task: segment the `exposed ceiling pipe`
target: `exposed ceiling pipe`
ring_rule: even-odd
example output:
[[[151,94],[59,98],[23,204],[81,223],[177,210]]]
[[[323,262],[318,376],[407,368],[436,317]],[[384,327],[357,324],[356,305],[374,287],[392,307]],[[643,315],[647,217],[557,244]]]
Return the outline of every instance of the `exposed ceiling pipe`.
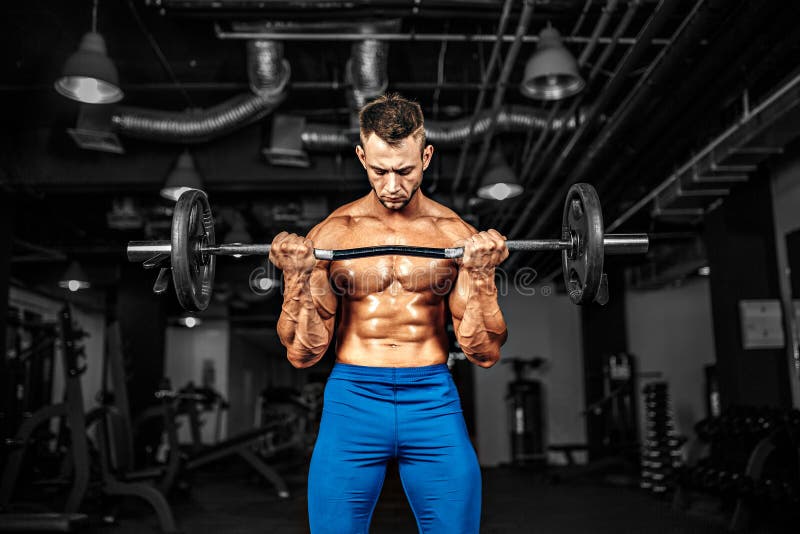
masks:
[[[346,71],[347,81],[351,87],[349,93],[350,105],[355,109],[359,109],[371,100],[383,94],[388,86],[388,43],[372,39],[366,39],[352,44],[351,56],[348,61]]]
[[[608,84],[592,107],[585,122],[576,130],[568,144],[560,153],[548,174],[532,199],[526,205],[513,227],[507,234],[511,236],[535,234],[562,203],[552,200],[549,189],[567,158],[571,155],[578,142],[589,130],[599,118],[600,114],[624,87],[631,72],[639,65],[647,49],[646,43],[655,35],[661,32],[671,17],[679,2],[668,0],[661,0],[642,29],[637,37],[637,45],[628,50]],[[693,19],[704,0],[698,0],[690,14],[685,19],[672,38],[680,36],[687,24]],[[551,200],[542,211],[536,211],[547,194]],[[523,253],[510,258],[511,266],[518,262]],[[529,219],[532,213],[537,213],[536,221],[531,225]],[[657,58],[651,65],[660,64]]]
[[[451,189],[454,192],[458,190],[463,176],[468,152],[470,147],[475,126],[482,113],[484,100],[490,83],[490,79],[500,58],[500,52],[502,40],[500,38],[504,33],[509,17],[513,0],[505,0],[502,8],[500,17],[497,28],[497,37],[492,48],[489,61],[483,75],[480,91],[477,97],[469,127],[468,133],[464,140]]]
[[[800,101],[800,74],[796,74],[793,78],[773,92],[752,110],[745,109],[741,117],[704,147],[662,182],[616,218],[607,228],[608,233],[616,229],[655,199],[664,191],[683,176],[691,172],[702,173],[710,170],[725,156],[734,153],[776,122],[778,118],[783,117],[790,111],[796,110]],[[761,147],[767,157],[770,147]],[[778,141],[779,135],[773,135],[772,142]]]
[[[574,130],[583,120],[583,112],[572,114],[563,114],[549,121],[543,111],[535,108],[510,107],[499,111],[496,117],[496,128],[503,132],[524,132],[549,128]],[[488,130],[492,117],[491,110],[485,110],[474,123],[470,117],[451,121],[426,121],[426,139],[439,148],[445,148],[462,146],[470,135],[471,128],[473,135],[482,135]],[[350,150],[358,141],[358,131],[351,129],[343,129],[337,125],[309,124],[300,135],[305,149],[311,151],[327,151]]]
[[[602,8],[600,17],[597,22],[593,31],[589,42],[584,48],[577,62],[580,67],[585,64],[591,56],[595,49],[601,36],[605,30],[610,20],[612,14],[616,9],[618,0],[607,0],[606,5]],[[612,38],[611,46],[618,44]]]
[[[356,32],[311,32],[251,31],[226,31],[217,25],[215,34],[219,39],[228,40],[247,40],[256,39],[305,42],[314,41],[327,41],[331,42],[346,41],[359,41],[364,39],[364,34]],[[390,33],[382,32],[370,34],[370,38],[382,41],[417,42],[469,42],[474,43],[481,42],[494,43],[499,40],[503,42],[515,42],[516,35],[472,34],[444,33]],[[588,43],[592,38],[588,36],[573,36],[563,38],[561,42],[576,43]],[[669,44],[669,39],[651,37],[648,43],[657,46],[665,46]],[[523,43],[537,43],[539,39],[538,35],[526,35],[521,38]],[[620,38],[619,44],[633,46],[638,42],[638,38]],[[598,44],[610,44],[611,38],[599,38]]]
[[[284,99],[291,71],[289,64],[283,57],[283,43],[271,41],[249,41],[247,46],[248,62],[248,72],[252,93],[239,95],[211,108],[178,112],[128,107],[119,107],[110,120],[118,133],[128,136],[164,142],[183,143],[201,143],[228,133],[260,119],[272,112]]]
[[[584,175],[598,154],[606,147],[610,140],[633,115],[650,95],[652,88],[659,85],[652,82],[657,68],[661,68],[660,73],[666,73],[662,65],[670,65],[675,61],[685,58],[685,54],[679,52],[675,44],[662,49],[657,58],[650,65],[647,70],[639,79],[635,87],[618,107],[603,129],[587,149],[584,155],[570,173],[569,180],[573,180]],[[707,3],[707,0],[698,0],[690,13],[682,23],[676,34],[686,37],[689,32],[685,31],[696,21],[696,17],[703,4]],[[695,33],[699,33],[699,27],[694,25]],[[668,57],[673,61],[665,61]],[[683,43],[689,43],[687,38]]]
[[[554,149],[564,132],[557,131],[541,156],[537,157],[547,138],[547,129],[543,134],[539,136],[534,146],[523,155],[523,162],[522,169],[519,174],[523,187],[530,187],[542,166]],[[595,79],[615,49],[614,38],[621,36],[627,29],[634,17],[640,4],[639,0],[629,0],[627,9],[613,33],[612,44],[606,46],[587,77],[586,86],[591,87]],[[490,223],[490,227],[503,228],[527,199],[523,198],[516,199],[512,209],[498,211]],[[608,0],[592,35],[599,38],[611,19],[612,12],[616,9],[616,0]],[[590,56],[595,46],[591,43],[586,46],[578,60],[579,67],[583,66]],[[587,93],[584,91],[573,100],[567,113],[573,113],[581,104]],[[555,103],[550,112],[550,118],[559,112],[562,101]],[[577,23],[573,31],[580,29]]]
[[[692,144],[691,136],[683,135],[687,127],[691,129],[700,115],[725,101],[719,94],[734,93],[750,87],[775,65],[768,58],[786,57],[791,47],[800,41],[800,34],[793,31],[793,15],[797,15],[797,7],[789,8],[789,12],[783,11],[785,4],[771,3],[765,5],[748,3],[735,20],[719,20],[727,27],[727,31],[705,47],[680,85],[661,100],[649,103],[649,110],[632,118],[646,116],[647,120],[637,126],[638,133],[635,139],[621,138],[612,143],[616,150],[605,150],[616,155],[609,165],[603,165],[603,174],[595,185],[603,190],[603,198],[607,202],[612,198],[618,198],[627,188],[620,176],[646,176],[657,179],[649,169],[670,169],[676,157],[682,157]],[[660,144],[659,139],[676,139],[668,151],[659,150],[661,156],[655,157],[652,149]],[[719,62],[718,57],[737,57],[738,69],[726,70],[727,64]],[[683,120],[676,120],[678,102],[692,102],[689,106],[681,109],[679,115]],[[767,48],[776,36],[780,36],[774,48]],[[770,26],[763,23],[768,20],[774,21]],[[724,14],[718,11],[718,17]]]
[[[251,40],[246,43],[248,66],[248,78],[251,91],[256,94],[273,93],[279,90],[284,82],[284,74],[289,72],[289,64],[284,58],[284,47],[282,42],[261,40]]]
[[[544,163],[548,160],[563,135],[563,131],[557,131],[540,157],[536,157],[541,149],[547,136],[543,135],[539,136],[535,145],[523,159],[524,161],[520,177],[523,182],[523,187],[529,187],[537,176]],[[640,4],[639,0],[632,0],[628,2],[628,7],[613,33],[612,44],[606,46],[592,68],[586,82],[587,87],[591,87],[594,81],[615,49],[613,39],[622,35],[628,28],[638,10]],[[617,0],[608,0],[593,33],[594,37],[599,37],[608,25],[611,15],[616,8]],[[493,227],[504,227],[524,200],[518,199],[513,210],[502,210],[492,222]],[[595,46],[590,43],[584,49],[578,61],[579,67],[583,66],[590,56]],[[568,113],[573,113],[581,104],[587,93],[583,93],[573,100]],[[559,111],[561,102],[557,102],[551,112],[551,116]],[[611,84],[610,79],[605,86]],[[500,223],[496,223],[499,217]]]
[[[471,178],[468,187],[469,194],[474,192],[478,185],[480,173],[483,169],[487,159],[499,112],[503,103],[506,85],[509,79],[522,43],[522,38],[527,32],[534,10],[535,0],[524,0],[522,12],[520,16],[515,34],[516,38],[507,53],[498,81],[499,88],[494,92],[491,110],[490,119],[487,130],[484,136],[482,145],[476,161],[472,168]],[[456,192],[455,187],[452,192]]]

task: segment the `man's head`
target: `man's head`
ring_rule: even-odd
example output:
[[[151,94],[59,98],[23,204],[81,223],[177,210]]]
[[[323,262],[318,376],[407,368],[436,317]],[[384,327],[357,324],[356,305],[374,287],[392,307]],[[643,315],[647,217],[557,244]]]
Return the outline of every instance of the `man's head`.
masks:
[[[408,100],[397,94],[389,94],[380,97],[364,106],[359,114],[361,146],[356,147],[356,153],[367,172],[370,183],[377,198],[387,209],[400,210],[409,203],[420,186],[423,172],[429,164],[433,153],[433,147],[425,144],[424,118],[419,104]]]

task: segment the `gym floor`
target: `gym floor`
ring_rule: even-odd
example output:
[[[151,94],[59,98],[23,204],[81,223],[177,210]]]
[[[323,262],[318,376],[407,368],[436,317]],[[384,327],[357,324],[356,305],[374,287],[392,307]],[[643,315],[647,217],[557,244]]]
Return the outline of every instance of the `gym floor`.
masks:
[[[508,468],[492,468],[483,470],[484,496],[481,533],[488,534],[528,532],[540,534],[633,534],[638,533],[713,534],[726,532],[724,526],[717,521],[672,510],[669,501],[658,499],[634,488],[610,489],[606,486],[575,482],[552,484],[531,474]],[[181,498],[173,499],[173,507],[182,531],[188,534],[211,532],[215,534],[284,533],[307,533],[304,473],[286,476],[294,495],[287,501],[278,500],[267,487],[253,482],[243,483],[244,473],[225,473],[204,473],[197,476],[189,493]],[[390,466],[382,494],[373,517],[371,533],[414,534],[418,532],[394,467]],[[114,526],[96,526],[88,532],[114,534],[157,532],[155,517],[145,508],[132,502],[123,506],[123,512]]]

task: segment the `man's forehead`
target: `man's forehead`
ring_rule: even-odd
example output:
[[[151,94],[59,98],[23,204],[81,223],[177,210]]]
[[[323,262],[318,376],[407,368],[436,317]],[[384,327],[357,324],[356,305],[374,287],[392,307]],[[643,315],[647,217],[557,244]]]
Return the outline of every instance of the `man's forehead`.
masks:
[[[414,165],[419,157],[419,151],[418,142],[410,136],[395,146],[389,145],[386,141],[373,134],[366,141],[363,148],[370,164],[376,165],[389,168],[400,168],[405,166]]]

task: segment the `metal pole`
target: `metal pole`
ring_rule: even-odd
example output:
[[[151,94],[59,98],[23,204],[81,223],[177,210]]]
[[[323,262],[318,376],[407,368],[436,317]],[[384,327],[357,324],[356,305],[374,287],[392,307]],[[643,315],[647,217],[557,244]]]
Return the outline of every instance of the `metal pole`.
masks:
[[[409,255],[429,257],[457,258],[463,255],[463,247],[443,248],[436,248],[396,245],[388,245],[334,250],[314,249],[315,258],[326,260],[376,256],[381,255]],[[610,234],[604,236],[603,243],[606,254],[639,254],[647,251],[649,240],[646,234]],[[199,247],[198,251],[207,254],[231,256],[236,255],[269,255],[271,244],[248,244],[232,243],[207,245]],[[516,240],[506,241],[506,245],[510,251],[547,251],[570,250],[574,245],[573,239],[538,239],[536,240]],[[167,241],[134,241],[129,243],[127,251],[128,259],[133,262],[145,261],[159,254],[171,254],[171,244]]]
[[[500,111],[505,93],[505,85],[509,79],[522,43],[522,39],[527,32],[534,10],[534,0],[524,0],[524,6],[518,22],[514,40],[508,51],[497,83],[499,88],[494,92],[488,128],[485,133],[479,154],[473,165],[470,179],[466,192],[471,193],[477,189],[480,173],[485,165],[497,122],[497,118]],[[452,191],[457,192],[455,182]]]
[[[216,30],[216,37],[223,40],[256,40],[301,41],[305,42],[314,41],[362,41],[366,38],[373,40],[403,42],[463,42],[474,43],[481,42],[494,43],[498,39],[503,42],[514,42],[517,38],[513,35],[507,34],[499,36],[492,34],[418,33],[327,33],[256,31],[226,31],[217,25]],[[562,42],[575,43],[589,43],[593,38],[586,36],[571,36],[562,38]],[[651,38],[648,43],[658,46],[666,46],[671,40],[663,38]],[[637,38],[628,37],[618,39],[616,43],[630,46],[636,44]],[[522,43],[537,43],[539,39],[538,35],[527,35],[522,38]],[[611,44],[614,40],[608,37],[601,37],[597,40],[597,44]]]
[[[456,193],[460,185],[462,179],[471,142],[476,124],[483,110],[483,105],[486,94],[490,84],[490,79],[500,58],[501,38],[504,33],[513,0],[505,0],[498,25],[496,38],[481,84],[481,88],[475,103],[471,120],[468,134],[462,145],[456,170],[455,175],[451,188],[451,192]]]

